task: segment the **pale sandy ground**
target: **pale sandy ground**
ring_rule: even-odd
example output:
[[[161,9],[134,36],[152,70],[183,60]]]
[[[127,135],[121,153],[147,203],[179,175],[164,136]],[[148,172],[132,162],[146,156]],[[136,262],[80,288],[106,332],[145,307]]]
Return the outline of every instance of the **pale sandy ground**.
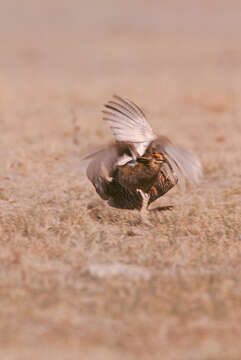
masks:
[[[214,360],[241,359],[241,236],[240,215],[241,209],[240,168],[241,97],[241,1],[171,1],[167,2],[149,1],[16,1],[2,2],[0,16],[0,238],[0,360],[57,359],[115,360],[119,359]],[[114,93],[127,96],[142,106],[155,129],[195,152],[203,162],[205,175],[201,186],[183,194],[176,188],[154,205],[174,205],[174,210],[149,215],[153,226],[150,230],[141,224],[137,212],[121,211],[107,207],[84,177],[80,155],[93,146],[103,144],[111,139],[110,131],[101,119],[102,104]]]

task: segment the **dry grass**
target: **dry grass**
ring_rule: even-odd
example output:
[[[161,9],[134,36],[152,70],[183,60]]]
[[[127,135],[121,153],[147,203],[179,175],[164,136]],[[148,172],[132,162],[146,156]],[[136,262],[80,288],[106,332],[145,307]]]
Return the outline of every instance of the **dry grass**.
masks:
[[[36,5],[27,0],[4,5],[0,15],[1,32],[0,133],[0,175],[0,358],[13,360],[40,359],[131,359],[204,360],[241,359],[241,227],[240,152],[241,54],[239,50],[241,23],[239,2],[205,2],[197,7],[185,1],[181,10],[178,2],[160,5],[154,1],[140,3],[137,17],[134,4],[127,9],[127,3],[113,5],[109,0],[87,4],[76,1],[48,2]],[[100,116],[101,106],[114,92],[128,96],[144,108],[155,128],[198,154],[204,164],[205,176],[201,186],[182,195],[176,188],[153,206],[174,205],[174,210],[149,214],[153,226],[150,230],[140,223],[139,214],[134,211],[121,211],[107,207],[84,177],[84,166],[79,159],[85,150],[109,141],[112,136]]]

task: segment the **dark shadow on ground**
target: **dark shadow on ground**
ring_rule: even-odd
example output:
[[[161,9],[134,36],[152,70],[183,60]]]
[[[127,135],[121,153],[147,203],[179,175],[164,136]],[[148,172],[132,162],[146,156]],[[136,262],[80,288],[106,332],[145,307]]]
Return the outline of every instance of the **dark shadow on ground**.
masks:
[[[170,205],[171,206],[159,206],[149,210],[150,211],[154,212],[155,211],[161,212],[162,211],[173,210],[174,206]]]

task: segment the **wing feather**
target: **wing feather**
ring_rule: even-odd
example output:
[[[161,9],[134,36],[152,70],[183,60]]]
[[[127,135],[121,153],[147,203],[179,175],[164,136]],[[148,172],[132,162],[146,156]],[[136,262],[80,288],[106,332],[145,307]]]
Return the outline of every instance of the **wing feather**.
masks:
[[[198,184],[200,181],[203,173],[202,166],[199,160],[195,155],[179,146],[171,143],[164,148],[169,158],[172,160],[171,164],[173,167],[174,163],[179,170],[179,174],[177,173],[178,178],[181,186],[184,186],[184,176],[188,182],[194,185]]]
[[[131,101],[125,98],[122,98],[114,94],[114,101],[109,101],[105,106],[106,110],[103,111],[104,115],[103,120],[107,121],[109,124],[113,135],[117,141],[127,141],[131,142],[135,145],[137,143],[145,143],[145,149],[149,144],[149,143],[155,139],[156,137],[142,110],[135,104]]]
[[[202,166],[198,158],[193,154],[180,146],[175,144],[171,142],[168,138],[161,136],[152,142],[151,146],[153,150],[159,152],[163,151],[166,153],[168,160],[170,169],[167,169],[170,176],[171,176],[171,171],[174,171],[178,179],[179,186],[183,189],[185,188],[185,178],[190,183],[194,185],[198,184],[200,181],[203,173]]]

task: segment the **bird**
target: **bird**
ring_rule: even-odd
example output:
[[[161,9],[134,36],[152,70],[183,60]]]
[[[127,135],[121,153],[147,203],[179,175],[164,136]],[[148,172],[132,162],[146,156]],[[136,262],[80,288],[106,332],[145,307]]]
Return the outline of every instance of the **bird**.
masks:
[[[165,194],[178,183],[183,190],[185,187],[185,179],[190,183],[194,185],[199,183],[203,174],[201,162],[194,154],[171,141],[168,137],[155,134],[142,109],[129,99],[117,95],[113,95],[113,99],[109,101],[104,105],[103,116],[103,120],[108,123],[112,132],[115,142],[85,156],[82,158],[89,161],[87,172],[87,176],[100,197],[107,202],[110,206],[121,209],[136,209],[140,210],[143,221],[147,220],[149,205],[154,201]]]

